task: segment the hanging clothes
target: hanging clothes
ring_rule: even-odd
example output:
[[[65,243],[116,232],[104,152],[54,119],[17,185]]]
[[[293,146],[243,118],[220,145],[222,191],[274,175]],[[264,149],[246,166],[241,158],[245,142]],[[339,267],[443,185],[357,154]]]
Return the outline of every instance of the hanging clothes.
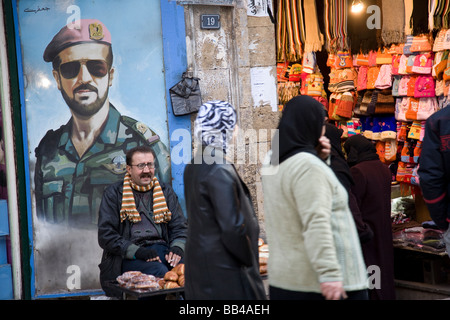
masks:
[[[343,51],[348,50],[347,25],[348,7],[348,0],[325,0],[325,12],[324,17],[325,21],[326,45],[327,51],[332,52]]]
[[[447,29],[449,28],[449,24],[450,4],[450,0],[430,0],[429,5],[429,30]]]
[[[382,1],[382,9],[383,15],[382,28],[382,32],[381,34],[383,42],[385,46],[390,46],[391,44],[404,43],[405,41],[405,18],[404,14],[405,10],[404,0],[390,0],[388,1]]]
[[[405,36],[412,35],[412,20],[413,4],[413,0],[404,0],[405,12]]]
[[[290,61],[292,62],[301,61],[303,54],[302,45],[305,40],[305,34],[303,18],[302,1],[290,0],[278,0],[277,5],[277,31],[276,35],[277,41],[277,61]]]
[[[304,52],[310,52],[321,51],[324,44],[324,35],[320,32],[319,25],[317,15],[317,11],[316,7],[315,0],[303,0],[303,11],[309,13],[303,17],[305,17],[304,23],[305,27],[305,45]]]

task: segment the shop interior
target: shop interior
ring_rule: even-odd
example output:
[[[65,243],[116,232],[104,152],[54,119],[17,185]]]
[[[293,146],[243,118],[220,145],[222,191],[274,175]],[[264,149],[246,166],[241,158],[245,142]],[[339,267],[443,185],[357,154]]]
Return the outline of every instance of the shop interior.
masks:
[[[446,106],[450,87],[450,61],[448,57],[450,46],[449,1],[415,1],[411,0],[381,1],[324,0],[304,1],[276,0],[275,5],[277,65],[279,111],[295,95],[309,95],[321,102],[328,113],[329,121],[343,130],[342,143],[350,136],[360,134],[373,141],[381,161],[392,170],[391,214],[397,299],[445,299],[450,297],[450,263],[442,237],[443,231],[438,229],[431,219],[421,193],[420,180],[417,173],[426,119],[435,112]]]

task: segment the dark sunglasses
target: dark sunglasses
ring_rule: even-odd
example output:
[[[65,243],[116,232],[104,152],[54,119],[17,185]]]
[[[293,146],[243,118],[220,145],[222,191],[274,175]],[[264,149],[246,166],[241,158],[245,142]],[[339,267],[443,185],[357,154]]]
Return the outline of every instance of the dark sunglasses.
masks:
[[[79,74],[80,70],[82,64],[86,65],[87,68],[90,74],[95,77],[101,78],[107,75],[108,71],[108,65],[105,61],[101,60],[93,60],[83,59],[81,60],[71,61],[60,65],[59,69],[62,76],[67,79],[71,79],[75,77]]]

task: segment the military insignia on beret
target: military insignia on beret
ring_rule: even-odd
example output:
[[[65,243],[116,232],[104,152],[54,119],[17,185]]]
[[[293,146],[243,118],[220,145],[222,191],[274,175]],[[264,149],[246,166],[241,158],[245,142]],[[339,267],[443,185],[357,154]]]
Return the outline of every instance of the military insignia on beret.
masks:
[[[101,24],[99,23],[93,23],[89,24],[89,38],[93,40],[102,40],[104,36],[103,32],[103,28]]]

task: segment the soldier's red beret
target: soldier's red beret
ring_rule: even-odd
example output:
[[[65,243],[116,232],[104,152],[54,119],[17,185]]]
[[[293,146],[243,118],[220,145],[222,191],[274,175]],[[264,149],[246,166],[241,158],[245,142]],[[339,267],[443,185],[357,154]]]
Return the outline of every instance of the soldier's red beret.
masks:
[[[71,46],[82,43],[101,43],[111,45],[111,34],[104,24],[98,20],[92,19],[82,19],[76,21],[73,25],[65,26],[56,34],[45,50],[43,56],[45,62],[50,62],[63,50]]]

